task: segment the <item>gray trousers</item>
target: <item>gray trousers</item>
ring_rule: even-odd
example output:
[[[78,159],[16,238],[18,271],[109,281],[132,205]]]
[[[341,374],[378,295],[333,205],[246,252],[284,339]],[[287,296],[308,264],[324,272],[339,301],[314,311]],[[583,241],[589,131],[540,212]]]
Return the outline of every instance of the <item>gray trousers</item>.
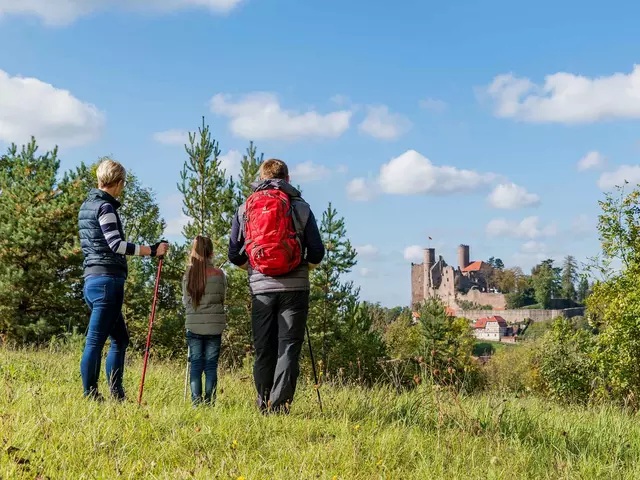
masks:
[[[304,338],[309,306],[309,291],[296,291],[294,292],[285,292],[258,294],[252,296],[252,322],[253,340],[255,352],[254,379],[258,397],[258,404],[261,410],[271,409],[288,411],[288,407],[292,403],[299,374],[299,358]]]

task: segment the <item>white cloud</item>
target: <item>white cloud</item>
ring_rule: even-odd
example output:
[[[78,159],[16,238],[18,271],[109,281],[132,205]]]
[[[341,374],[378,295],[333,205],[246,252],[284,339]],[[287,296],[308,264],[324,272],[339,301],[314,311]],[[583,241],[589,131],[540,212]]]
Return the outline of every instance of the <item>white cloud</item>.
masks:
[[[283,109],[280,104],[275,94],[263,92],[255,92],[246,95],[235,102],[230,95],[217,94],[211,99],[210,104],[212,112],[230,118],[230,129],[237,136],[254,139],[286,139],[290,140],[306,137],[339,137],[349,128],[352,112],[347,110],[337,111],[325,114],[321,114],[315,111],[309,111],[302,113]]]
[[[311,161],[296,164],[291,170],[290,175],[293,182],[298,181],[302,183],[306,183],[323,180],[330,176],[332,172],[330,169],[322,165],[315,164]]]
[[[634,186],[640,184],[640,165],[621,165],[614,171],[602,173],[598,181],[598,187],[602,190],[611,190],[618,186],[623,186],[627,182]]]
[[[331,97],[331,101],[337,105],[340,106],[344,106],[350,104],[351,102],[350,98],[347,96],[339,94],[338,94]]]
[[[513,210],[528,207],[536,206],[540,204],[540,199],[538,195],[530,193],[528,193],[526,189],[513,183],[497,185],[488,197],[489,203],[492,207],[499,209],[508,209]]]
[[[546,244],[538,242],[532,240],[525,243],[521,246],[521,251],[524,253],[534,254],[537,253],[544,253],[547,249]]]
[[[112,9],[119,9],[135,11],[169,12],[181,9],[193,8],[206,9],[213,13],[227,13],[240,4],[244,0],[0,0],[0,18],[4,15],[15,15],[36,16],[40,18],[47,24],[53,26],[61,26],[69,24],[81,17],[97,11]]]
[[[190,218],[183,214],[175,217],[172,217],[166,220],[166,226],[164,234],[168,236],[175,237],[182,236],[183,228],[190,222]]]
[[[159,201],[161,213],[166,222],[166,226],[164,234],[169,237],[178,238],[182,238],[182,230],[190,220],[182,211],[182,195],[179,193],[175,193],[167,196]]]
[[[104,127],[105,119],[104,113],[100,111],[93,105],[75,98],[69,91],[60,89],[36,79],[10,75],[0,69],[0,140],[9,143],[26,143],[33,134],[41,146],[46,147],[57,145],[69,147],[87,144],[99,138]]]
[[[577,168],[579,171],[583,171],[602,168],[606,163],[606,158],[600,153],[596,151],[591,151],[578,161]]]
[[[513,264],[517,265],[526,270],[546,259],[555,257],[550,253],[546,244],[534,241],[529,241],[521,245],[520,251],[515,253],[512,257]]]
[[[385,140],[393,140],[398,138],[405,133],[411,128],[411,122],[403,115],[390,112],[387,106],[381,105],[367,106],[368,113],[364,120],[359,126],[360,132],[378,139]]]
[[[424,261],[424,248],[419,245],[412,245],[405,248],[403,254],[405,260],[417,263]]]
[[[486,227],[486,234],[490,237],[502,237],[525,238],[534,239],[540,237],[551,237],[557,235],[557,226],[553,223],[541,228],[539,218],[535,216],[525,218],[519,222],[513,222],[503,219],[494,219],[489,222]]]
[[[189,134],[187,131],[175,129],[171,129],[161,132],[157,132],[153,134],[153,139],[157,142],[166,145],[183,145],[189,143]]]
[[[241,172],[241,163],[243,156],[239,151],[235,150],[230,150],[225,154],[219,157],[220,164],[220,168],[225,170],[227,177],[231,177],[238,178]]]
[[[571,226],[570,228],[571,232],[578,236],[583,236],[588,233],[595,233],[595,226],[591,218],[584,214],[580,214],[571,222]]]
[[[427,98],[419,101],[420,107],[424,109],[429,110],[440,113],[444,111],[447,107],[446,102],[438,99],[431,98]]]
[[[374,258],[378,256],[379,250],[378,248],[371,244],[368,244],[360,246],[356,246],[356,250],[358,255],[365,258]]]
[[[365,278],[369,278],[375,276],[375,272],[372,270],[368,268],[365,267],[360,269],[360,275]]]
[[[504,74],[496,76],[491,84],[487,87],[486,92],[495,102],[495,116],[516,119],[528,122],[546,122],[570,124],[589,123],[609,119],[640,119],[640,65],[635,65],[630,74],[618,73],[603,77],[592,78],[561,72],[546,76],[543,85],[537,85],[526,78],[518,78],[511,74]]]
[[[436,166],[426,157],[414,150],[409,150],[381,167],[380,171],[379,182],[381,188],[385,193],[406,195],[417,194],[445,194],[461,192],[469,192],[486,186],[496,180],[497,176],[491,173],[480,173],[470,170],[463,170],[448,166]]]
[[[355,178],[348,183],[346,189],[348,198],[355,201],[364,201],[364,202],[372,200],[377,196],[377,188],[376,184],[363,178]]]

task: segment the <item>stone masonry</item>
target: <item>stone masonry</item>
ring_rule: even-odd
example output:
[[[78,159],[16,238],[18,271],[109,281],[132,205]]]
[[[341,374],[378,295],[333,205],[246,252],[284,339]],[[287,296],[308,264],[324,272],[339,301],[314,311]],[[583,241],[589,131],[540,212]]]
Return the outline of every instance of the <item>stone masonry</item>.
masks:
[[[470,262],[469,246],[461,244],[458,248],[458,267],[456,268],[447,264],[441,255],[436,261],[435,248],[425,248],[424,262],[420,264],[411,264],[412,305],[422,302],[425,298],[438,297],[448,306],[455,309],[460,309],[460,302],[465,301],[484,306],[489,305],[498,310],[504,310],[506,303],[504,294],[488,291],[488,279],[494,269],[486,262],[480,261]]]

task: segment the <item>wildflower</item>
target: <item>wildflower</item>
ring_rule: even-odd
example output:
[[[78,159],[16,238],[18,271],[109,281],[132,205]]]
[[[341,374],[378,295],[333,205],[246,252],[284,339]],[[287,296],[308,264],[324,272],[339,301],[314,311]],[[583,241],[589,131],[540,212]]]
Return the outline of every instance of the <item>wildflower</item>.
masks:
[[[416,374],[413,378],[414,381],[416,385],[420,385],[421,383],[421,377],[417,375]]]
[[[417,356],[417,360],[419,364],[425,363],[424,362],[424,358],[423,356],[419,356],[418,358]]]
[[[338,478],[335,474],[332,478],[332,480],[337,480]]]
[[[231,448],[232,450],[236,450],[238,446],[238,444],[237,440],[233,440],[232,445],[231,443]]]
[[[454,373],[455,370],[451,367],[447,367],[449,368],[447,370],[450,375]]]
[[[377,462],[377,466],[380,467],[384,466],[383,465],[383,460],[381,459]]]
[[[353,427],[355,431],[358,431],[360,429],[360,425],[358,425],[360,424],[356,425]]]
[[[436,356],[437,352],[434,348],[431,352],[431,356],[434,357]]]
[[[439,376],[440,373],[439,369],[434,369],[433,371],[433,375],[435,376]]]
[[[319,377],[322,377],[323,375],[323,371],[320,371],[319,373]]]
[[[241,476],[237,477],[237,480],[245,480],[245,477],[244,476]]]
[[[200,427],[196,427],[195,431],[196,429],[196,433],[197,431],[198,433],[202,430],[201,429]]]
[[[448,357],[447,360],[448,363],[451,363],[452,361],[452,357]]]

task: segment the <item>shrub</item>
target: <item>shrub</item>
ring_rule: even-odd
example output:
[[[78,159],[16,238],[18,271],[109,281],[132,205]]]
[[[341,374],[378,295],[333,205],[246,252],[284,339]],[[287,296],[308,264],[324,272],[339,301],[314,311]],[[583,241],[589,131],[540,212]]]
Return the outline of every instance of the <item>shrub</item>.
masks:
[[[583,330],[576,330],[572,321],[561,317],[554,321],[552,330],[543,337],[535,362],[539,370],[542,389],[550,398],[563,401],[585,403],[591,397],[592,389],[592,382],[596,375],[595,365],[591,357],[593,349],[593,337],[587,332]]]
[[[498,350],[490,359],[486,365],[485,370],[487,381],[487,387],[492,390],[496,390],[502,393],[514,393],[519,394],[529,391],[535,390],[539,388],[538,373],[534,363],[535,358],[540,345],[540,341],[526,341],[515,346]]]

